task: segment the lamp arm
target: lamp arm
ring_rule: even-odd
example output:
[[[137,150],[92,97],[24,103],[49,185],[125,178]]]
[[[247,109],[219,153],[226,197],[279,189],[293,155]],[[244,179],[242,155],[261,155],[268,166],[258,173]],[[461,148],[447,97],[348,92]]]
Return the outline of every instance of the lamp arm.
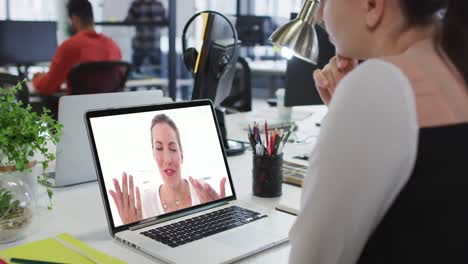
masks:
[[[303,6],[299,15],[299,19],[300,19],[311,25],[314,24],[316,15],[320,7],[320,0],[305,0]]]

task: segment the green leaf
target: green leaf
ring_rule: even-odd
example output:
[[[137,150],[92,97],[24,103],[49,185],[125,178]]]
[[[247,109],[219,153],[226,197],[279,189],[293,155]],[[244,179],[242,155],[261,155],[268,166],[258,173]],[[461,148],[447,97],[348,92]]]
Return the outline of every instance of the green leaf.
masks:
[[[44,108],[40,115],[32,111],[32,107],[29,105],[25,106],[16,100],[16,94],[22,87],[20,82],[15,87],[7,88],[0,88],[0,150],[6,161],[0,165],[15,165],[18,171],[23,171],[28,170],[27,165],[35,153],[41,153],[45,159],[43,169],[47,168],[49,162],[55,159],[54,153],[49,152],[47,144],[50,142],[57,144],[62,133],[63,126],[50,116],[51,111]],[[7,205],[7,209],[12,202],[8,192],[0,188],[0,214],[2,205]],[[52,190],[47,190],[50,202],[53,195]]]

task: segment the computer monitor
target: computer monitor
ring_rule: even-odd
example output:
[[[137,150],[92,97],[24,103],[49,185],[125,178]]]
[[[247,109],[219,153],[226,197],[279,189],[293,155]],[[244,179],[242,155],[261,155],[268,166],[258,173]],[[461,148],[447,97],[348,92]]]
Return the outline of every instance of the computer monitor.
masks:
[[[236,69],[235,65],[237,61],[239,49],[235,47],[233,40],[228,40],[212,40],[203,45],[198,68],[195,79],[195,84],[192,99],[209,99],[213,101],[216,107],[219,107],[224,100],[228,97],[231,91],[234,77]],[[219,60],[222,56],[234,54],[234,56],[226,67],[226,69],[220,77],[219,80],[217,76],[220,72],[222,70],[219,65]]]
[[[47,62],[51,60],[57,48],[57,26],[56,22],[44,21],[0,21],[0,65],[31,65],[42,62]]]
[[[192,99],[208,99],[212,100],[215,106],[219,107],[224,99],[230,94],[235,72],[235,66],[238,58],[239,50],[239,45],[234,45],[234,40],[231,29],[226,21],[220,16],[210,13],[204,18],[206,19],[203,38],[203,44],[200,51],[195,69],[195,81]],[[220,67],[221,59],[224,55],[230,57],[229,62],[224,68]],[[235,24],[235,18],[227,18],[234,24]],[[222,76],[217,75],[222,72]]]
[[[234,155],[242,153],[245,149],[243,143],[227,140],[227,135],[224,120],[224,112],[221,106],[222,102],[231,94],[232,86],[236,69],[236,65],[238,58],[240,43],[235,44],[231,30],[226,22],[220,16],[210,13],[206,18],[203,40],[203,44],[199,54],[198,62],[195,68],[195,83],[192,96],[192,100],[201,99],[208,99],[212,100],[216,108],[217,117],[224,143],[225,148],[227,155]],[[224,68],[220,67],[220,59],[224,56],[230,56],[229,62]]]
[[[264,46],[268,44],[267,40],[269,35],[273,32],[273,21],[271,17],[267,16],[260,16],[244,15],[237,17],[236,25],[236,29],[238,33],[239,40],[243,41],[242,42],[242,46],[248,47],[252,47],[258,45]]]
[[[317,105],[323,103],[317,90],[315,84],[313,77],[313,71],[317,69],[322,69],[336,53],[334,45],[330,42],[328,34],[321,26],[314,25],[317,35],[319,47],[319,53],[318,62],[317,66],[294,57],[287,62],[286,80],[285,106]],[[298,14],[292,14],[291,19],[295,18]]]

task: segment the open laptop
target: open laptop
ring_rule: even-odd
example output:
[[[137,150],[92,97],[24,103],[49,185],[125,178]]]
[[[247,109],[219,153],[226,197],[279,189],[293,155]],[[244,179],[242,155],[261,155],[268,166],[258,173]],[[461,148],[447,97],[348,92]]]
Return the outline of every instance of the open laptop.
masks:
[[[88,139],[83,118],[84,114],[91,109],[96,109],[122,107],[138,105],[146,105],[150,104],[171,102],[171,99],[164,97],[162,91],[158,90],[152,90],[150,91],[126,92],[62,96],[59,102],[59,111],[58,115],[59,123],[63,124],[62,137],[57,145],[55,173],[48,173],[47,181],[50,186],[58,187],[93,181],[97,180]]]
[[[235,261],[287,241],[288,232],[296,217],[290,215],[237,200],[234,183],[231,176],[213,106],[210,100],[197,101],[159,105],[90,111],[85,117],[100,188],[111,235],[119,241],[168,263],[227,263]],[[153,138],[151,126],[153,118],[163,113],[173,120],[178,128],[182,155],[181,169],[174,169],[169,176],[176,175],[173,171],[180,171],[183,184],[189,184],[188,175],[196,179],[206,181],[217,193],[221,194],[220,180],[226,177],[225,196],[203,203],[194,202],[196,193],[191,193],[192,203],[185,208],[168,214],[160,202],[160,192],[168,178],[164,169],[160,172],[157,161],[159,151],[164,151],[165,142],[169,142],[167,149],[171,151],[179,151],[177,147],[169,148],[176,140],[159,142],[157,138]],[[143,217],[137,221],[123,223],[110,191],[116,191],[115,180],[122,186],[122,172],[133,175],[133,189],[127,186],[127,193],[137,193],[136,186],[139,190]],[[130,203],[138,208],[138,198],[129,198]],[[152,141],[158,148],[152,149]],[[251,177],[251,175],[238,175],[242,177]],[[154,208],[161,208],[156,214]]]

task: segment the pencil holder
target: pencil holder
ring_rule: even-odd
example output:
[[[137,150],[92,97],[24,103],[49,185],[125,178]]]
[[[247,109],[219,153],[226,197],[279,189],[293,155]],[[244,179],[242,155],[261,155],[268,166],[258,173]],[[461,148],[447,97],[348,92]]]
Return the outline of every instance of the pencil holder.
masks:
[[[272,198],[273,197],[278,197],[282,195],[282,176],[283,154],[276,156],[267,156],[253,155],[253,193],[255,196]]]

